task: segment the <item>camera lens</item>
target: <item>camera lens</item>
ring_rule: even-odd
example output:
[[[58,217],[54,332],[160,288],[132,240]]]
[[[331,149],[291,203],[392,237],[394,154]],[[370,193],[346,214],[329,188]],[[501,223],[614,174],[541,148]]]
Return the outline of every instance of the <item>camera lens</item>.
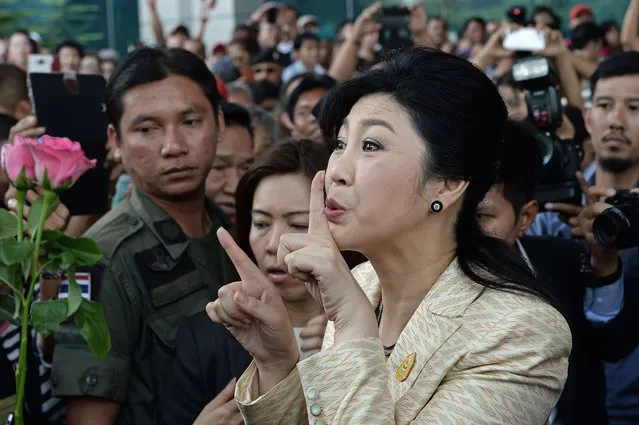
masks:
[[[626,242],[627,237],[631,229],[631,225],[625,214],[617,208],[613,207],[606,210],[596,218],[593,224],[593,232],[596,242],[600,245],[613,249],[622,249]]]
[[[617,225],[616,220],[608,216],[604,216],[598,223],[597,234],[599,239],[604,243],[608,243],[614,240],[619,233],[619,228]]]

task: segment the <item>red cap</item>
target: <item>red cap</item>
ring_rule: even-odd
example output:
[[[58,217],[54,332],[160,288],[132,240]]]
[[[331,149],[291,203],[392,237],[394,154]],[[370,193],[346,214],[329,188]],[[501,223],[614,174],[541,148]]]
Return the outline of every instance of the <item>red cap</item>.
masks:
[[[221,96],[223,100],[227,100],[228,98],[228,92],[225,84],[223,80],[216,75],[215,77],[217,85],[217,89]]]
[[[586,13],[592,16],[593,16],[593,11],[591,7],[587,5],[583,4],[581,4],[572,8],[570,12],[569,17],[570,19],[574,19],[581,15]]]
[[[227,50],[226,46],[224,44],[220,43],[219,43],[215,45],[212,50],[212,53],[215,54],[219,53],[226,54]]]

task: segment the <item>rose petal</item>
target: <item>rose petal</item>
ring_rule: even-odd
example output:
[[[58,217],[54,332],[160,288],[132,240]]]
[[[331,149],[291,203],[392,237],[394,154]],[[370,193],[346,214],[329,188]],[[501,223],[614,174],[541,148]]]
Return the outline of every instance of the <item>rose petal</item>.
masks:
[[[48,136],[43,136],[42,143],[32,144],[28,145],[35,162],[35,173],[37,181],[40,185],[44,184],[44,173],[46,169],[52,190],[68,183],[71,187],[86,171],[95,167],[97,162],[96,160],[88,160],[85,156],[80,144],[67,138],[55,138]]]
[[[15,182],[23,168],[25,169],[25,175],[28,179],[35,180],[35,162],[29,148],[30,144],[25,144],[13,145],[7,144],[2,147],[2,166],[6,172],[11,182]]]

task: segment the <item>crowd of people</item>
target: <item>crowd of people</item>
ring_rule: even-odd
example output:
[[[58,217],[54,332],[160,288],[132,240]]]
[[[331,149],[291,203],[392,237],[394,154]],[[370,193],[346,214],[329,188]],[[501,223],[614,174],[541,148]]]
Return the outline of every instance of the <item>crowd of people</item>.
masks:
[[[592,227],[616,192],[639,188],[639,0],[630,0],[622,23],[598,21],[589,5],[575,5],[566,18],[546,6],[510,8],[504,21],[471,17],[452,38],[445,18],[430,15],[421,3],[405,8],[407,38],[387,38],[380,2],[365,8],[355,20],[341,22],[332,40],[318,37],[319,20],[287,4],[266,2],[232,32],[229,42],[206,47],[202,39],[215,3],[203,2],[199,25],[195,32],[183,25],[166,32],[154,0],[147,0],[155,39],[120,58],[112,51],[89,52],[72,39],[49,50],[34,33],[22,29],[0,40],[0,142],[11,143],[16,135],[35,138],[47,133],[34,114],[28,87],[29,55],[52,53],[52,70],[104,76],[107,127],[101,167],[109,170],[108,178],[93,181],[109,194],[108,208],[96,214],[80,214],[60,203],[46,227],[93,238],[104,254],[99,264],[86,270],[91,288],[88,296],[102,304],[113,346],[105,359],[97,360],[72,322],[64,322],[52,337],[30,332],[25,407],[28,424],[110,425],[371,424],[480,424],[639,425],[639,266],[638,246],[618,250],[599,244]],[[544,48],[531,54],[546,58],[556,76],[562,119],[556,129],[540,128],[528,91],[512,68],[522,55],[503,46],[508,35],[521,28],[535,28],[544,40]],[[580,187],[581,204],[558,199],[540,205],[536,196],[545,163],[541,133],[582,151],[573,183]],[[19,353],[19,327],[4,319],[0,323],[0,422],[15,408],[15,369]],[[44,273],[37,288],[39,301],[57,298],[62,276]],[[16,192],[1,174],[0,193],[6,209],[17,211]],[[35,201],[39,188],[33,188],[26,201]],[[0,294],[11,291],[0,282]]]

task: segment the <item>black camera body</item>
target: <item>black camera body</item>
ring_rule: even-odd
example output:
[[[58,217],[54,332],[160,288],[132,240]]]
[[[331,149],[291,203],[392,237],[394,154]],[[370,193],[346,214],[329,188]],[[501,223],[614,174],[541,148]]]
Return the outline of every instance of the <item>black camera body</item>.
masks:
[[[529,118],[539,132],[536,136],[541,149],[543,165],[535,196],[543,212],[545,203],[567,203],[581,206],[582,196],[580,185],[576,178],[576,174],[580,169],[582,153],[581,146],[569,140],[560,140],[556,134],[556,130],[562,125],[563,115],[561,101],[558,90],[559,80],[557,73],[548,59],[542,56],[528,54],[521,52],[519,57],[513,65],[513,79],[526,90],[526,101]]]
[[[526,26],[527,22],[526,15],[526,8],[523,6],[514,6],[508,10],[506,15],[508,22],[516,24],[522,26]]]
[[[593,232],[596,242],[600,245],[607,248],[617,250],[621,250],[637,246],[639,246],[639,194],[631,192],[627,190],[618,190],[614,196],[606,199],[606,203],[610,204],[611,208],[607,209],[594,220],[593,225]]]

